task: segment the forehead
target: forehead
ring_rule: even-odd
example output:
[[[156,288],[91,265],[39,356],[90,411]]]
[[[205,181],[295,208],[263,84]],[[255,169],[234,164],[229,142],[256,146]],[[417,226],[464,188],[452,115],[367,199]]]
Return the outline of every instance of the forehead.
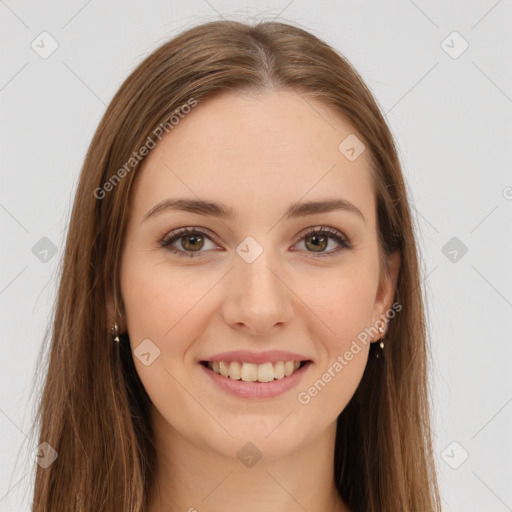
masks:
[[[370,158],[367,149],[352,161],[339,149],[340,143],[356,133],[353,127],[342,117],[319,102],[290,91],[275,91],[256,96],[230,93],[223,93],[196,106],[149,153],[138,172],[132,199],[137,216],[141,216],[158,202],[168,197],[190,197],[221,201],[228,204],[241,214],[256,215],[270,208],[275,211],[277,205],[322,197],[343,198],[355,203],[371,219],[373,211],[373,187],[369,167]]]

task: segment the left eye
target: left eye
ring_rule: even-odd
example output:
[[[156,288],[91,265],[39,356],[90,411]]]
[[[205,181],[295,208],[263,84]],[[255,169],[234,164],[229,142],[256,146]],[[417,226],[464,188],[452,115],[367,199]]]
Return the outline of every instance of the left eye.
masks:
[[[349,240],[340,232],[333,228],[325,227],[309,229],[299,241],[304,241],[305,246],[313,249],[314,257],[321,257],[333,255],[338,253],[344,249],[349,249],[352,247]],[[205,240],[212,242],[210,235],[201,229],[197,228],[184,228],[169,234],[160,241],[161,246],[174,253],[184,257],[196,257],[196,253],[200,252],[204,248]],[[331,239],[340,245],[334,249],[329,251],[325,251]],[[181,239],[181,249],[174,245]]]
[[[166,236],[160,241],[161,246],[180,256],[189,257],[195,257],[194,252],[199,252],[201,248],[203,248],[205,238],[211,242],[210,238],[206,233],[199,229],[195,228],[183,228]],[[173,245],[182,238],[181,244],[180,244],[183,250],[176,247]]]

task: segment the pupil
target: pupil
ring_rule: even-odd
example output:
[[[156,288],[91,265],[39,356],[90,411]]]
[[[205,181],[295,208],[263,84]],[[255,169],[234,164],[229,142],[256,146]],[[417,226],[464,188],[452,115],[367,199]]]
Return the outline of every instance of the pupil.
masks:
[[[321,244],[326,242],[326,237],[324,236],[312,235],[308,237],[309,241],[311,241],[314,247],[323,249],[326,247],[321,247]]]
[[[199,241],[201,241],[201,236],[191,235],[187,236],[189,237],[185,237],[185,244],[182,246],[186,249],[190,249],[194,250],[198,248],[199,247],[194,248],[194,244]],[[193,242],[189,243],[191,239],[192,241]],[[185,247],[188,245],[190,247]]]

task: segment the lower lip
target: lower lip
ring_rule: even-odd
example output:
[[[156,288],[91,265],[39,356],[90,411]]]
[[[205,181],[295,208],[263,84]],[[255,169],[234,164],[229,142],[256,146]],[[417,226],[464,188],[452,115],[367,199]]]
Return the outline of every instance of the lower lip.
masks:
[[[248,382],[233,379],[217,374],[202,364],[199,364],[201,367],[212,380],[216,384],[224,391],[230,394],[241,398],[250,399],[261,399],[272,398],[282,394],[298,385],[304,374],[308,370],[312,363],[310,360],[289,376],[278,380],[276,379],[267,383],[253,382]]]

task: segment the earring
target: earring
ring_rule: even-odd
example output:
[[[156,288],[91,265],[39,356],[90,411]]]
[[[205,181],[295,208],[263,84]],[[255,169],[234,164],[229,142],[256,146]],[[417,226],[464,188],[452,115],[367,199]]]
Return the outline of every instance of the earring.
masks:
[[[113,341],[117,342],[118,343],[120,342],[119,333],[119,329],[117,323],[114,323],[114,327],[112,327],[113,336]]]
[[[384,348],[384,329],[381,327],[377,328],[382,335],[381,339],[380,337],[380,341],[379,345],[382,352]],[[379,352],[377,351],[375,351],[375,357],[378,358],[379,358]]]

